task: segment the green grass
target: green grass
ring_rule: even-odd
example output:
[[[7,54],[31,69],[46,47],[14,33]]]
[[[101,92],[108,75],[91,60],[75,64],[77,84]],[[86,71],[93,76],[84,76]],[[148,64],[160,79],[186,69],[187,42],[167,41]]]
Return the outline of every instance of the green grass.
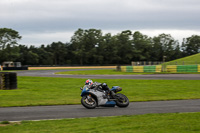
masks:
[[[25,106],[46,105],[50,105],[73,104],[80,104],[80,98],[81,100],[80,94],[81,92],[79,88],[83,86],[86,79],[61,78],[43,77],[22,77],[18,76],[18,89],[14,90],[0,90],[0,107],[19,106]],[[102,82],[106,82],[110,87],[117,85],[121,86],[123,90],[122,91],[123,94],[127,95],[130,101],[143,101],[166,100],[189,99],[200,99],[200,84],[199,80],[144,80],[122,79],[97,79],[92,81]]]
[[[24,71],[22,70],[1,70],[0,72],[13,72],[20,71]]]
[[[76,75],[131,75],[135,74],[133,75],[149,74],[155,74],[153,73],[141,73],[125,72],[117,71],[113,69],[104,69],[100,70],[86,70],[72,71],[58,72],[54,74],[61,74]]]
[[[164,65],[191,65],[200,64],[200,53],[193,55],[178,59],[171,61],[165,63]]]
[[[45,133],[49,132],[58,133],[123,133],[121,132],[128,133],[195,133],[200,132],[200,112],[196,113],[179,113],[157,114],[148,114],[142,115],[124,116],[108,117],[86,118],[70,119],[56,120],[34,121],[24,121],[19,124],[14,124],[7,126],[0,126],[1,133]]]

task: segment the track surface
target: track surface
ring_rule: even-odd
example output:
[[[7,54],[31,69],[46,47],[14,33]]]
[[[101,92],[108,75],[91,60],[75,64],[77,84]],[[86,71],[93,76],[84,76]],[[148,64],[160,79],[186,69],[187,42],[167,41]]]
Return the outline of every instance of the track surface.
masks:
[[[92,110],[86,109],[81,105],[69,105],[47,106],[21,107],[16,107],[0,108],[0,121],[11,121],[30,120],[53,119],[73,118],[86,117],[110,116],[127,115],[145,114],[152,113],[164,113],[187,112],[200,112],[200,99],[196,100],[186,100],[164,101],[140,102],[129,103],[131,104],[126,108],[120,108],[116,107],[112,108],[100,107]],[[97,79],[160,79],[181,80],[200,80],[200,74],[166,74],[144,75],[55,75],[54,72],[67,71],[77,71],[78,69],[74,70],[72,69],[70,70],[45,70],[23,71],[18,71],[18,76],[29,76],[52,77],[75,78],[83,78],[88,79],[86,78]],[[85,70],[90,70],[92,69],[83,69]]]
[[[16,107],[0,108],[0,121],[12,121],[31,120],[52,119],[74,118],[87,117],[111,116],[128,115],[144,114],[153,113],[166,113],[187,112],[199,112],[200,110],[200,99],[196,100],[186,100],[166,101],[162,101],[142,102],[138,102],[130,103],[130,104],[127,108],[109,107],[101,107],[94,109],[87,109],[85,108],[81,105],[67,105],[49,106],[45,106],[25,107]]]
[[[159,74],[141,75],[58,75],[54,74],[55,72],[68,71],[88,70],[98,70],[96,69],[67,69],[65,70],[41,70],[23,71],[19,71],[17,72],[18,76],[29,76],[46,77],[55,77],[72,78],[77,78],[94,79],[158,79],[175,80],[200,80],[200,74]]]

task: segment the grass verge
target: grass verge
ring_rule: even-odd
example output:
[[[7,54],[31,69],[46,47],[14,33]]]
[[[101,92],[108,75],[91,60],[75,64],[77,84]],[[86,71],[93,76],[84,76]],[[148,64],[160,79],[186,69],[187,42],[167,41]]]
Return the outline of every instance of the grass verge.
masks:
[[[54,74],[63,74],[78,75],[130,75],[137,74],[141,75],[141,73],[126,72],[117,71],[113,69],[105,69],[101,70],[86,70],[72,71],[58,72]]]
[[[196,113],[179,113],[157,114],[148,114],[142,115],[124,116],[108,117],[86,118],[70,119],[56,120],[34,121],[22,121],[21,124],[14,124],[7,126],[0,126],[1,133],[9,133],[13,132],[18,133],[36,133],[34,132],[43,133],[47,132],[62,133],[66,132],[81,133],[94,133],[92,132],[98,133],[102,132],[103,133],[107,132],[112,133],[130,132],[130,133],[134,132],[147,133],[188,133],[188,132],[193,133],[200,132],[200,112]]]
[[[80,104],[80,98],[81,100],[80,94],[81,92],[79,88],[83,86],[86,79],[61,78],[43,77],[22,77],[18,76],[18,89],[14,90],[0,90],[0,107],[21,106],[51,105],[72,104]],[[102,82],[106,82],[110,88],[111,87],[117,85],[121,86],[123,90],[122,91],[123,94],[127,95],[130,101],[145,101],[166,100],[189,99],[200,99],[200,84],[199,80],[144,80],[122,79],[97,79],[92,81]]]
[[[199,53],[197,54],[196,54],[182,58],[174,60],[164,63],[164,65],[195,65],[200,63],[199,61],[200,59],[200,53]]]

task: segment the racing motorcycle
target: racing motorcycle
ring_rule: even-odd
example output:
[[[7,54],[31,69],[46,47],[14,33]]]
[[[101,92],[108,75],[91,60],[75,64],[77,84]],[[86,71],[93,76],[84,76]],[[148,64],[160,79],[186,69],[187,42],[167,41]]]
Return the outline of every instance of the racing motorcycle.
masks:
[[[119,107],[127,107],[129,104],[129,99],[124,95],[120,93],[117,92],[119,92],[123,89],[122,88],[118,86],[114,86],[110,89],[110,93],[107,94],[103,89],[102,91],[100,84],[96,87],[91,89],[90,86],[86,85],[82,88],[83,87],[79,88],[82,90],[81,95],[81,103],[84,107],[89,109],[93,109],[100,106],[109,107],[115,107],[116,104]]]

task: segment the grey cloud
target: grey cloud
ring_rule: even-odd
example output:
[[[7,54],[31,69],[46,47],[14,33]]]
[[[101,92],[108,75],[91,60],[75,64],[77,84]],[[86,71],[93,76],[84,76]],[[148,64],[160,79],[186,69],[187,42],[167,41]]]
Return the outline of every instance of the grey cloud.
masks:
[[[200,9],[200,0],[122,0],[56,0],[0,0],[0,19],[1,17],[0,26],[3,27],[9,27],[15,29],[24,33],[35,32],[33,33],[50,32],[55,32],[74,31],[80,28],[96,28],[104,30],[118,30],[129,29],[133,30],[135,29],[139,30],[148,29],[166,29],[189,30],[200,30],[200,19],[199,15]]]
[[[184,26],[191,29],[193,24],[195,28],[199,28],[198,24],[200,20],[198,16],[200,9],[199,2],[196,0],[146,0],[135,1],[133,0],[127,0],[123,1],[119,0],[107,0],[103,1],[97,0],[68,0],[66,1],[62,0],[54,1],[40,0],[38,1],[25,1],[22,3],[18,3],[8,4],[4,7],[1,7],[2,12],[0,15],[3,19],[0,23],[5,24],[11,25],[14,23],[23,25],[24,28],[29,28],[33,26],[37,29],[37,27],[43,30],[46,28],[51,28],[53,24],[56,28],[61,29],[68,26],[74,28],[78,26],[88,27],[91,25],[97,25],[97,27],[108,27],[112,28],[112,24],[116,25],[129,28],[129,26],[133,25],[132,27],[139,25],[143,25],[144,27],[157,25],[165,28],[181,28]],[[196,26],[194,25],[196,21]],[[4,14],[9,13],[6,15]]]

